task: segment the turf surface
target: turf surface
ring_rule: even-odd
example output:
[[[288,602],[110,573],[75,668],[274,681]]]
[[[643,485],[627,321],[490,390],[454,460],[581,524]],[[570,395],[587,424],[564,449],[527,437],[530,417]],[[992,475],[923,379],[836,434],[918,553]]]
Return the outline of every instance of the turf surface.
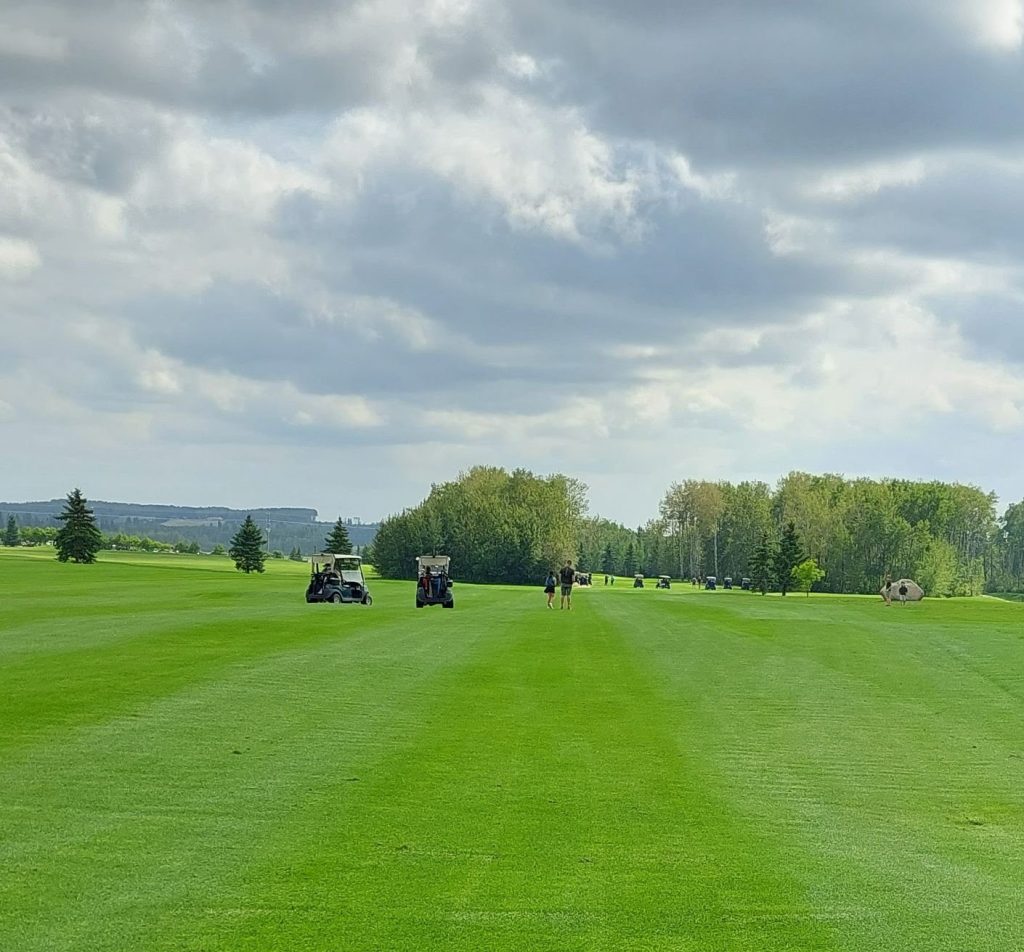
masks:
[[[40,950],[515,949],[538,950],[1010,950],[1024,948],[1024,606],[986,598],[887,607],[867,599],[597,588],[577,594],[572,613],[545,610],[542,590],[456,586],[456,610],[414,610],[411,583],[371,582],[374,606],[305,606],[303,566],[274,561],[266,577],[238,576],[224,560],[181,557],[124,558],[90,566],[60,566],[42,553],[0,551],[0,950]]]

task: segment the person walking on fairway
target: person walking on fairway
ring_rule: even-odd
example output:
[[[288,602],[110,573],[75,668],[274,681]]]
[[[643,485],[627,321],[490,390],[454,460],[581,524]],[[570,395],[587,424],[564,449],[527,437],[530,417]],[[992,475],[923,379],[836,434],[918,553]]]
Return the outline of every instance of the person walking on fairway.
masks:
[[[891,606],[892,600],[892,582],[888,575],[885,580],[883,597],[887,606]]]
[[[544,592],[547,596],[547,608],[553,609],[553,602],[557,580],[554,570],[549,570],[545,582]]]
[[[575,571],[570,560],[567,560],[564,567],[560,571],[561,595],[560,610],[563,609],[571,610],[571,599],[573,583],[575,578]]]
[[[905,583],[901,583],[898,590],[899,598],[901,605],[905,605],[908,592],[908,588]]]

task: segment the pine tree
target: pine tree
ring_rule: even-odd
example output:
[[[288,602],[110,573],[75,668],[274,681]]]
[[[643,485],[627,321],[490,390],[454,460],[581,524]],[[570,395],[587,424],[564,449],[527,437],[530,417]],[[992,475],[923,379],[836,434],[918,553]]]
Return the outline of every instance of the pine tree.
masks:
[[[20,545],[20,533],[14,516],[10,515],[7,520],[6,529],[3,535],[3,545],[9,547],[16,547]]]
[[[293,561],[301,562],[305,561],[300,548],[295,546],[291,551],[289,555],[289,559]]]
[[[54,542],[57,552],[57,559],[61,562],[92,563],[96,561],[96,554],[102,546],[103,539],[92,512],[87,506],[87,501],[77,487],[68,496],[63,510],[57,519],[64,524],[57,532]]]
[[[785,595],[793,580],[791,571],[805,559],[794,522],[790,521],[784,528],[775,557],[775,572],[780,588],[781,594]]]
[[[771,588],[774,581],[775,566],[777,553],[775,543],[770,534],[765,531],[751,556],[748,569],[754,588],[764,595]]]
[[[325,538],[325,551],[336,554],[350,554],[352,551],[352,544],[348,535],[347,528],[339,516],[330,534]]]
[[[637,561],[634,543],[631,541],[628,545],[625,555],[624,564],[624,574],[628,576],[634,575],[637,570]]]
[[[614,559],[611,544],[609,543],[605,545],[601,560],[601,570],[606,574],[613,574],[614,570]]]
[[[252,572],[263,573],[265,556],[263,551],[264,539],[262,532],[252,519],[251,515],[247,515],[245,520],[239,530],[232,538],[229,554],[234,561],[237,569],[248,574]]]

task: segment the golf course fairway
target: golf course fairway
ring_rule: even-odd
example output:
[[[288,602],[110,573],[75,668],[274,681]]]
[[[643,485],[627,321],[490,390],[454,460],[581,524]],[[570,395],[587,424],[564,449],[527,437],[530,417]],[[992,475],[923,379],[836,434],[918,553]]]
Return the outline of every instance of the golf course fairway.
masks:
[[[1024,605],[983,598],[886,607],[880,599],[629,588],[624,583],[577,592],[571,612],[545,609],[542,589],[455,585],[456,609],[414,609],[414,583],[370,580],[374,606],[305,605],[303,565],[271,560],[266,576],[241,576],[225,558],[103,554],[95,566],[59,565],[50,551],[0,551],[0,951],[247,950],[817,950],[1003,952],[1024,948]]]

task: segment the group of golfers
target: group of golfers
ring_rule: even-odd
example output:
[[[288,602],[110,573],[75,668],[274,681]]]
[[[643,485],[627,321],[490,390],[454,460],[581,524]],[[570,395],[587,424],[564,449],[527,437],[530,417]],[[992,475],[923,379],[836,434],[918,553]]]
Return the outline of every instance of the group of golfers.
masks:
[[[576,572],[570,560],[566,560],[565,564],[556,574],[555,570],[550,570],[545,580],[544,591],[547,597],[547,609],[554,609],[554,600],[556,589],[560,584],[561,595],[560,610],[571,610],[571,600],[573,585],[576,578]],[[887,605],[891,605],[895,594],[901,604],[905,604],[909,594],[906,580],[901,580],[896,586],[887,575],[882,592],[883,599]]]
[[[560,584],[561,597],[560,610],[571,610],[571,602],[572,590],[576,575],[571,560],[567,560],[556,576],[555,570],[549,571],[545,583],[544,590],[547,596],[547,605],[548,609],[554,609],[554,598],[556,590],[556,586]]]

